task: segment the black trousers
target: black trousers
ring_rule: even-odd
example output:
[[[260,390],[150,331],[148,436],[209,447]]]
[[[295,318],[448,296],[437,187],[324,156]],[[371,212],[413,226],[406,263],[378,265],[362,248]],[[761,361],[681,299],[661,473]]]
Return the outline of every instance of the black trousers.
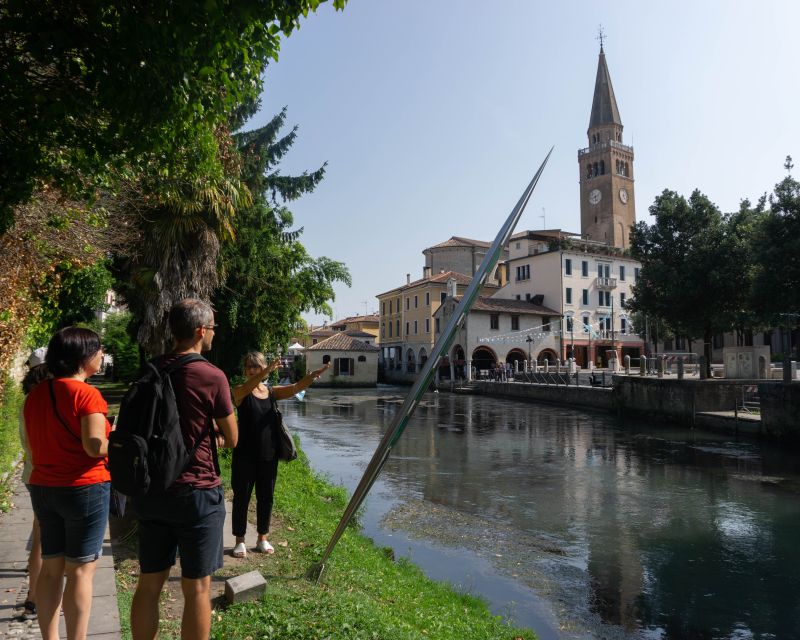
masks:
[[[277,478],[278,466],[278,460],[264,461],[251,461],[234,456],[232,463],[232,477],[231,482],[233,493],[232,516],[232,532],[234,536],[244,537],[247,527],[247,514],[252,491],[255,486],[256,493],[257,531],[260,535],[269,533],[274,493]]]

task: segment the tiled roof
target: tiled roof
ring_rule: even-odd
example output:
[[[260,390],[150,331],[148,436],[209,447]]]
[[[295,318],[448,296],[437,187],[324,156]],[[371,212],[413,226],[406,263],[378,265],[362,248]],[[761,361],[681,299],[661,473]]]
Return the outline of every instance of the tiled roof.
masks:
[[[376,336],[373,334],[358,330],[347,330],[343,333],[351,337],[358,338],[363,338],[374,339]]]
[[[559,312],[544,306],[532,304],[530,301],[502,299],[480,296],[476,300],[472,307],[471,311],[498,312],[533,315],[552,316],[562,316]],[[456,301],[460,301],[460,298],[455,298]]]
[[[379,347],[369,345],[348,335],[344,332],[336,332],[334,335],[316,344],[306,348],[306,351],[316,350],[325,351],[350,351],[373,352],[381,351]]]
[[[449,271],[437,274],[416,280],[407,284],[377,295],[384,295],[388,293],[400,291],[415,287],[427,283],[446,283],[451,277],[455,279],[458,285],[468,286],[472,279],[470,276],[454,271]]]
[[[466,247],[473,246],[487,248],[491,246],[490,242],[481,241],[457,236],[452,236],[451,238],[441,243],[440,243],[427,248],[429,249],[451,247]]]
[[[349,323],[356,322],[379,322],[379,316],[376,314],[371,314],[369,315],[357,316],[353,316],[342,319],[335,322],[330,325],[331,327],[335,327]]]
[[[313,331],[308,334],[312,337],[327,337],[332,335],[336,332],[334,330],[327,328],[320,328]]]

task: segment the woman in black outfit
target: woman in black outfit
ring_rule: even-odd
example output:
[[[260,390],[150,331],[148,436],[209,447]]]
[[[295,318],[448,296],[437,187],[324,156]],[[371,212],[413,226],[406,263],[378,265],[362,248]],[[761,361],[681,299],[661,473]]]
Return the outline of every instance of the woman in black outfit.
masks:
[[[258,536],[255,550],[264,553],[273,553],[274,549],[266,539],[269,530],[278,465],[276,450],[277,433],[272,403],[278,400],[287,399],[310,386],[331,364],[326,365],[308,374],[295,384],[271,387],[262,382],[272,371],[278,368],[280,360],[267,364],[264,355],[258,352],[249,352],[244,359],[244,372],[247,377],[246,383],[233,388],[234,403],[237,407],[239,431],[239,441],[233,453],[231,482],[233,491],[232,526],[236,542],[233,552],[234,557],[246,557],[245,535],[247,526],[247,513],[253,487],[256,491]]]

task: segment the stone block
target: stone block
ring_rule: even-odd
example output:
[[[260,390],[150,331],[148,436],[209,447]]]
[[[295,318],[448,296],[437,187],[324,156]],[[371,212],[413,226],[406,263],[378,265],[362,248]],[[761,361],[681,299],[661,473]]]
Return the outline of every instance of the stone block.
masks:
[[[259,571],[253,571],[228,579],[225,583],[225,598],[230,604],[252,600],[256,600],[262,598],[266,590],[266,581]]]

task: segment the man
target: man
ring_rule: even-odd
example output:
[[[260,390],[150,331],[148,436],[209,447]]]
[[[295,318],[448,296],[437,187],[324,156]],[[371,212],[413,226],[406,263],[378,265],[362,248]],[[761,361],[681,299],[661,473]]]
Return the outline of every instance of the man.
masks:
[[[228,382],[222,370],[203,360],[188,363],[170,375],[187,447],[191,449],[202,438],[194,458],[168,491],[161,495],[147,495],[134,501],[134,507],[139,517],[139,548],[140,574],[131,609],[131,627],[134,640],[154,640],[157,636],[159,621],[159,597],[179,550],[181,565],[181,585],[185,603],[183,612],[181,638],[186,639],[208,640],[211,624],[210,575],[223,565],[223,532],[225,516],[224,492],[221,486],[216,451],[217,446],[234,448],[239,435]],[[159,361],[165,367],[183,355],[208,351],[211,347],[216,327],[212,308],[201,300],[186,299],[174,305],[169,314],[169,324],[175,344],[174,350]]]

